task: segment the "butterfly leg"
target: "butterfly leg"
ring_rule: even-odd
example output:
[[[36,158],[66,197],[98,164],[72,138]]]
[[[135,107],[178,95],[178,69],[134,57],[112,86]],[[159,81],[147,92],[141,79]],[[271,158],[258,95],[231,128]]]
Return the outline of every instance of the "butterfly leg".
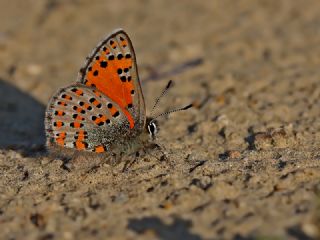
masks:
[[[160,146],[159,144],[155,143],[156,146],[155,147],[161,154],[160,161],[166,161],[168,160],[167,153],[167,152],[164,146]]]
[[[159,145],[160,144],[154,143],[153,142],[150,146],[150,148],[153,150],[157,150],[155,151],[159,152],[155,154],[150,153],[148,153],[159,161],[166,161],[168,160],[167,155],[165,150],[162,149],[166,149],[164,147]],[[160,153],[160,157],[159,158],[159,154],[157,154]]]
[[[135,163],[140,156],[140,153],[137,151],[135,154],[134,158],[126,161],[122,170],[122,172],[127,172],[130,167]]]

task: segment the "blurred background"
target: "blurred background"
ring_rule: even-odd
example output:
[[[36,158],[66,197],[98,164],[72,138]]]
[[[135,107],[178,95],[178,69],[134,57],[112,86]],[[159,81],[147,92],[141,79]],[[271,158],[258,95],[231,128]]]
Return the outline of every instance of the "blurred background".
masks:
[[[319,85],[320,67],[320,2],[315,0],[205,1],[175,1],[137,0],[133,1],[73,0],[0,0],[0,147],[6,155],[9,148],[34,154],[43,148],[45,141],[43,121],[46,104],[54,92],[61,87],[74,82],[85,58],[102,38],[117,28],[123,28],[130,36],[136,52],[140,77],[148,108],[153,104],[154,99],[170,78],[176,82],[171,94],[164,100],[160,108],[165,110],[191,102],[195,103],[195,108],[188,112],[175,115],[161,122],[161,137],[175,156],[172,161],[179,164],[170,172],[177,180],[165,190],[157,190],[151,202],[139,202],[119,217],[120,224],[115,232],[108,232],[109,236],[120,237],[129,217],[154,214],[163,217],[131,221],[128,236],[137,237],[132,233],[145,235],[145,230],[150,228],[159,239],[169,239],[170,234],[177,239],[211,239],[215,237],[234,239],[253,239],[258,236],[278,236],[282,239],[311,239],[316,236],[317,228],[313,223],[319,174],[319,146],[320,114],[319,105],[320,89]],[[184,207],[158,213],[159,202],[164,191],[175,191],[177,186],[187,188]],[[193,170],[180,175],[183,170],[200,163],[205,167],[194,175]],[[201,189],[202,199],[195,200],[190,185]],[[37,228],[36,236],[49,231],[45,225]],[[69,236],[82,236],[79,228],[73,228]],[[180,217],[171,221],[161,221],[174,215]],[[118,192],[121,185],[116,185],[112,191]],[[81,220],[79,224],[84,227],[85,221]],[[152,189],[158,189],[155,181]],[[170,206],[177,204],[173,199]],[[27,232],[34,229],[26,227]]]

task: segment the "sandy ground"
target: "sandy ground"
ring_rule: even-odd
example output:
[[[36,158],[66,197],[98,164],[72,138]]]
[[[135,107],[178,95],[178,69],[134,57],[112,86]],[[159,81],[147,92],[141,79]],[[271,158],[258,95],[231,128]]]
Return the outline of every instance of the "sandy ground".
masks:
[[[42,0],[10,1],[0,0],[0,213],[0,239],[238,239],[317,239],[320,223],[319,197],[320,161],[319,147],[320,141],[320,5],[319,1],[298,0],[268,1],[128,1]],[[191,110],[162,119],[159,141],[166,156],[152,150],[145,154],[126,172],[122,172],[123,163],[113,166],[104,161],[85,164],[75,161],[69,169],[61,160],[48,157],[44,149],[45,139],[43,121],[45,107],[51,95],[60,87],[73,82],[87,55],[101,38],[117,27],[123,27],[130,35],[136,50],[140,74],[148,108],[153,104],[154,98],[170,79],[175,80],[175,87],[163,101],[159,110],[164,110],[191,102],[197,105]]]

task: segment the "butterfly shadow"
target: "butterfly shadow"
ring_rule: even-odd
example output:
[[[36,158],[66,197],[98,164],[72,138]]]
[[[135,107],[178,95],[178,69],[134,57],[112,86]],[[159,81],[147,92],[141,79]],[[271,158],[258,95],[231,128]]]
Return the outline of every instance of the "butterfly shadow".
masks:
[[[0,149],[13,149],[18,151],[25,155],[30,155],[37,154],[44,151],[45,142],[44,123],[45,106],[29,95],[18,89],[2,79],[0,79]]]

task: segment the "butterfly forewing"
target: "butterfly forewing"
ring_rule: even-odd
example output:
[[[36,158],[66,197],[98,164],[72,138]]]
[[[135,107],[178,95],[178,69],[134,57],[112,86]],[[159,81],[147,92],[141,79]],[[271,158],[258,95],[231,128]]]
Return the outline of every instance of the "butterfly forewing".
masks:
[[[73,148],[80,150],[84,150],[96,152],[102,152],[109,151],[112,144],[122,138],[131,129],[126,117],[120,109],[120,106],[114,102],[97,89],[86,87],[81,84],[77,84],[62,89],[54,96],[48,106],[46,114],[46,129],[48,145],[53,146],[57,145],[62,147]]]
[[[132,44],[128,36],[124,31],[120,29],[111,34],[100,43],[89,57],[85,65],[80,72],[78,81],[88,86],[98,90],[108,97],[120,107],[120,110],[124,115],[130,127],[132,135],[138,135],[143,129],[146,121],[145,110],[145,105],[137,70],[136,59]]]

